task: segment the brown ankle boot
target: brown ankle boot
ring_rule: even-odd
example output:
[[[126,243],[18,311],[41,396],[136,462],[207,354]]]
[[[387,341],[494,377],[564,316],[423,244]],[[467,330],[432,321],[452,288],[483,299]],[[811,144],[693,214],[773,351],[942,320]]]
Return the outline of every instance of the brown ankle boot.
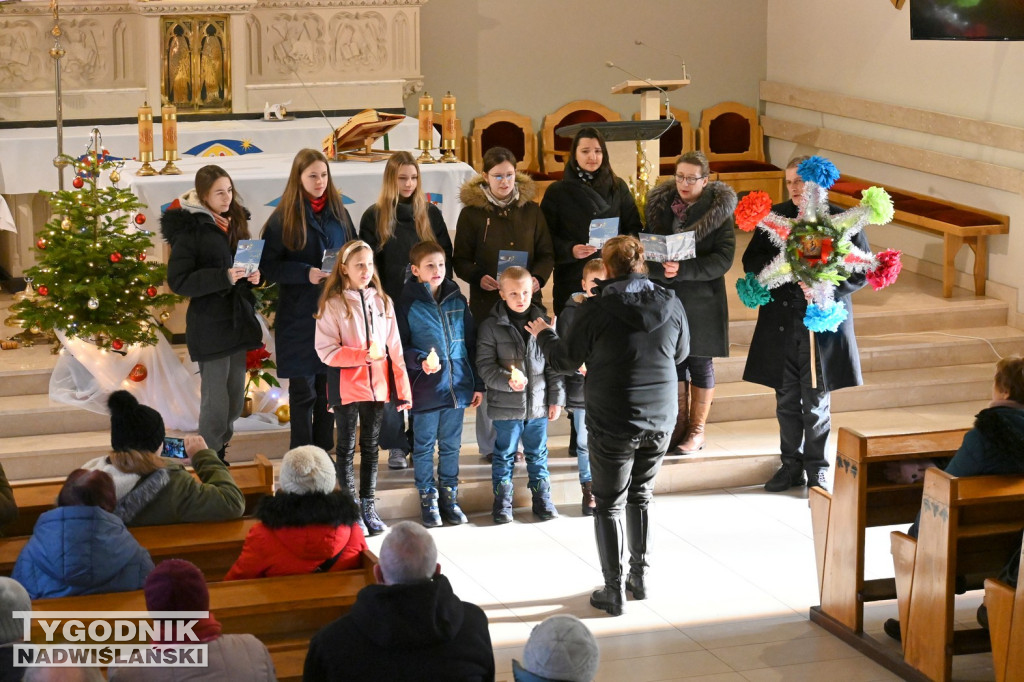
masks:
[[[680,444],[686,436],[689,428],[690,418],[689,400],[690,394],[690,382],[678,382],[678,392],[677,396],[678,412],[676,423],[668,445],[668,450],[671,455],[673,450],[678,450]]]
[[[713,401],[714,389],[706,389],[691,387],[692,398],[690,403],[689,426],[685,440],[678,446],[683,454],[690,454],[705,448],[705,438],[704,433],[706,421]]]
[[[594,516],[596,506],[596,502],[592,490],[592,482],[581,483],[582,495],[582,514],[585,516]]]

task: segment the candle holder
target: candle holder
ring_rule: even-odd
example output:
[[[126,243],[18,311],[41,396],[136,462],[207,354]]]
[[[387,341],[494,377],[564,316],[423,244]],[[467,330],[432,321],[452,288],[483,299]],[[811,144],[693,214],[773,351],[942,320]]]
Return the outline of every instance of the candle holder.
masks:
[[[452,143],[451,147],[445,146],[446,142],[442,142],[442,155],[440,159],[440,163],[456,163],[460,161],[454,154],[455,145]]]
[[[161,175],[179,175],[183,173],[174,163],[174,161],[181,160],[176,151],[171,150],[169,151],[164,151],[163,158],[166,163],[162,169],[157,173]]]
[[[137,176],[156,176],[158,173],[150,163],[155,159],[152,151],[140,152],[139,159],[143,165],[135,174]]]
[[[420,156],[416,158],[418,164],[432,164],[437,162],[428,151],[432,148],[430,141],[419,140],[417,148],[421,150]]]

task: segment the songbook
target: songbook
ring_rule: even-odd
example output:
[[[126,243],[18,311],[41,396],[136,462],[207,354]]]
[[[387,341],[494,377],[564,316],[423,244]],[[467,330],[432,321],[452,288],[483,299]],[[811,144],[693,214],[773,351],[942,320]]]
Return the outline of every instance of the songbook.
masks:
[[[679,234],[663,235],[641,233],[639,236],[645,252],[645,260],[660,263],[671,261],[677,262],[695,258],[695,240],[693,232],[684,232]]]
[[[329,273],[333,271],[339,254],[341,249],[339,248],[332,248],[330,249],[325,249],[322,258],[322,263],[319,270]]]
[[[405,115],[384,113],[369,109],[355,114],[344,124],[336,129],[323,140],[322,147],[324,153],[329,159],[370,161],[385,160],[390,156],[391,151],[371,149],[374,143],[405,119]]]
[[[264,246],[264,240],[260,239],[250,239],[248,240],[239,240],[234,259],[233,268],[239,268],[240,267],[245,269],[245,276],[249,276],[258,270]]]
[[[619,217],[605,218],[595,219],[590,222],[589,231],[589,240],[588,244],[596,248],[601,249],[608,240],[618,235],[619,225]]]
[[[500,250],[497,263],[497,276],[500,276],[508,267],[517,266],[528,270],[528,253],[524,251],[504,250]]]

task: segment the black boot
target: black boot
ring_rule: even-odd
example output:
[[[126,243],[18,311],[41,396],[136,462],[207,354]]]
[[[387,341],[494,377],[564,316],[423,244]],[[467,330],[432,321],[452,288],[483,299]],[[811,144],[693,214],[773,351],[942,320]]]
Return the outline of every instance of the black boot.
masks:
[[[592,488],[592,482],[589,481],[581,484],[582,496],[581,510],[584,516],[594,516],[596,508],[596,502]]]
[[[420,491],[419,494],[421,506],[421,519],[424,526],[430,528],[442,526],[442,522],[438,506],[438,492],[433,489],[425,491]]]
[[[626,531],[627,544],[630,556],[629,561],[630,567],[625,584],[626,591],[630,592],[635,599],[642,600],[646,598],[645,575],[649,565],[647,559],[650,528],[648,508],[633,504],[627,504],[625,509]]]
[[[513,493],[513,486],[511,481],[506,480],[500,482],[494,491],[494,502],[492,508],[492,517],[495,524],[503,524],[510,523],[513,519],[512,509]]]
[[[603,588],[593,592],[589,600],[593,607],[603,610],[613,616],[621,616],[626,599],[622,581],[622,553],[623,547],[622,528],[619,518],[598,514],[595,518],[595,530],[598,552],[605,584]]]
[[[367,530],[368,536],[373,536],[378,535],[386,531],[388,527],[380,518],[375,508],[375,499],[372,497],[368,498],[361,498],[360,502],[362,514],[362,520]]]
[[[540,520],[545,521],[558,518],[558,512],[551,499],[551,488],[549,479],[540,479],[535,485],[530,487],[532,494],[532,511]]]
[[[440,490],[440,498],[439,502],[440,514],[443,521],[451,525],[458,525],[466,523],[468,520],[458,503],[458,490],[457,486],[442,486]]]
[[[226,467],[230,467],[230,463],[226,459],[226,449],[228,445],[226,442],[217,452],[218,457]]]

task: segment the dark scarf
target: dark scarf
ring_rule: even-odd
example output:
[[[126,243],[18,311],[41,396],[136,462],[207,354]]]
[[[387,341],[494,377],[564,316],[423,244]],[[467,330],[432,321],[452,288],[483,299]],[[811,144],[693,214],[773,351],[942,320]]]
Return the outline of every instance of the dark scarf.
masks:
[[[615,188],[615,177],[609,165],[603,165],[595,172],[587,171],[579,167],[574,158],[570,159],[567,164],[566,176],[577,180],[584,185],[591,188],[606,200],[610,198]]]

